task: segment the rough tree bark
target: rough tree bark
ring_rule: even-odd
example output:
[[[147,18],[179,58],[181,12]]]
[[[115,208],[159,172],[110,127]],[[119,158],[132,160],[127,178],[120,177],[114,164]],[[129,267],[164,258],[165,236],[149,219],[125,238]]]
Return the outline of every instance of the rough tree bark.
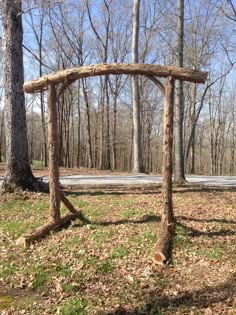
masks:
[[[164,107],[163,134],[163,160],[162,168],[163,178],[162,191],[163,207],[163,211],[161,215],[161,219],[160,230],[158,236],[158,240],[154,250],[153,261],[157,264],[163,264],[167,263],[171,255],[171,251],[172,239],[175,233],[175,222],[173,210],[172,197],[172,167],[173,163],[172,159],[173,139],[173,118],[174,96],[174,80],[171,76],[167,78],[165,93]]]
[[[59,151],[58,144],[57,123],[57,119],[56,96],[56,90],[55,85],[49,83],[48,90],[48,135],[49,157],[49,174],[50,182],[49,180],[50,200],[50,208],[52,221],[57,224],[60,220],[60,196],[59,173]]]
[[[175,112],[175,158],[174,179],[175,183],[180,184],[186,182],[184,168],[184,163],[183,140],[183,115],[184,111],[183,88],[183,82],[177,79],[176,84],[176,100],[175,105],[176,103]],[[178,4],[177,27],[177,50],[176,67],[183,67],[183,51],[184,29],[184,0],[178,0]]]
[[[29,161],[26,124],[26,120],[25,101],[23,89],[24,76],[23,71],[23,53],[22,48],[23,32],[21,11],[21,1],[3,0],[2,3],[2,12],[3,16],[2,20],[3,32],[3,39],[2,43],[3,47],[3,84],[5,88],[5,121],[6,143],[6,171],[2,188],[3,192],[12,192],[18,190],[22,190],[26,189],[33,190],[37,190],[37,181],[33,175],[31,170]]]
[[[189,69],[185,68],[181,68],[169,66],[162,66],[155,64],[134,64],[116,63],[111,64],[100,64],[85,66],[58,71],[33,80],[29,81],[24,84],[24,91],[27,93],[34,93],[47,88],[48,83],[59,84],[57,83],[64,82],[68,85],[76,80],[87,77],[106,75],[112,74],[116,75],[120,74],[135,75],[139,75],[156,76],[166,78],[171,75],[174,78],[178,80],[187,81],[197,83],[205,83],[208,73],[196,70]]]

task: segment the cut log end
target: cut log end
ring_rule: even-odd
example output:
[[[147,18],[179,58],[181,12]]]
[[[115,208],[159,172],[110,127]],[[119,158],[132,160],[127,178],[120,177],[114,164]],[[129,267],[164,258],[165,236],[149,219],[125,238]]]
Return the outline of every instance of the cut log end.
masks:
[[[152,258],[152,260],[155,264],[164,266],[165,264],[166,266],[167,260],[166,256],[162,253],[160,252],[158,252],[154,254]]]

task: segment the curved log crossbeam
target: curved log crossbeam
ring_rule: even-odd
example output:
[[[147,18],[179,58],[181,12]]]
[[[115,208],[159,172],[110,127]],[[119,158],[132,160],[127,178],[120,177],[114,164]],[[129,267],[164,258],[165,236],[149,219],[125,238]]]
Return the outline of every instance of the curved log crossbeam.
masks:
[[[62,82],[68,82],[87,77],[113,74],[115,75],[119,74],[136,75],[156,76],[166,78],[171,75],[175,79],[197,83],[205,83],[207,76],[207,72],[203,72],[195,70],[184,68],[180,68],[168,66],[163,66],[152,64],[132,64],[114,63],[112,64],[102,64],[92,65],[75,68],[68,69],[56,72],[36,79],[25,83],[24,86],[24,91],[28,93],[33,93],[47,88],[48,84],[54,84],[56,85]]]

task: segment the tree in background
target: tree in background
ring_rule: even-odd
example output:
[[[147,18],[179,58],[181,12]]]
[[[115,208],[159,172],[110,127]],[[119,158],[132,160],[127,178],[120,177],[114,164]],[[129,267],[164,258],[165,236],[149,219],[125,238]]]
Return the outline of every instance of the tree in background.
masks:
[[[141,117],[140,99],[139,90],[138,77],[133,75],[132,80],[132,96],[133,118],[133,172],[138,173],[143,172],[142,157],[141,134]],[[132,63],[138,63],[138,52],[139,30],[139,16],[140,0],[134,0],[133,7],[133,21],[132,44]]]
[[[175,124],[175,158],[174,179],[175,183],[181,183],[185,182],[184,165],[183,139],[183,119],[184,109],[183,86],[183,82],[179,80],[176,80],[176,93]],[[176,67],[183,67],[183,54],[184,32],[184,0],[178,0],[177,27],[177,48]]]
[[[23,67],[23,54],[22,47],[23,33],[21,9],[21,1],[3,0],[2,3],[2,12],[3,16],[2,20],[3,34],[2,48],[3,46],[3,82],[5,90],[4,100],[5,104],[5,122],[6,144],[6,171],[2,187],[3,191],[8,192],[25,189],[35,190],[37,187],[37,182],[32,173],[29,162],[27,136],[26,122],[25,99],[23,89],[24,78]]]

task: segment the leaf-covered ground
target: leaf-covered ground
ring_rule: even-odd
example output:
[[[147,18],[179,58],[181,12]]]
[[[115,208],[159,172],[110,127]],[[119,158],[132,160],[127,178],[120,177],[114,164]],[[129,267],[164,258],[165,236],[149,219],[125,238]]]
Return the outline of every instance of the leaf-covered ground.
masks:
[[[46,222],[48,217],[48,194],[26,194],[0,195],[0,314],[59,314],[63,315],[84,314],[219,314],[236,314],[236,191],[201,189],[197,187],[175,188],[174,193],[174,205],[177,222],[177,235],[173,245],[173,258],[171,264],[166,267],[154,266],[150,259],[158,230],[161,210],[161,200],[160,187],[131,187],[99,189],[84,188],[69,191],[68,197],[90,220],[92,224],[82,225],[80,221],[76,221],[69,227],[51,235],[27,249],[23,249],[15,245],[15,240],[22,234]]]

